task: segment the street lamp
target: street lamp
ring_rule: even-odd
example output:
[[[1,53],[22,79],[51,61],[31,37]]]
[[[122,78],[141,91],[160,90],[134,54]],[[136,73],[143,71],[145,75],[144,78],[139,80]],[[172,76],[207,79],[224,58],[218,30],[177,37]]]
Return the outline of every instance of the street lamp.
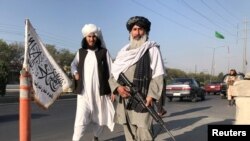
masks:
[[[226,47],[225,46],[221,46],[219,47],[214,47],[213,50],[212,61],[211,68],[211,72],[210,83],[211,81],[211,77],[214,76],[215,70],[215,50],[222,47]]]

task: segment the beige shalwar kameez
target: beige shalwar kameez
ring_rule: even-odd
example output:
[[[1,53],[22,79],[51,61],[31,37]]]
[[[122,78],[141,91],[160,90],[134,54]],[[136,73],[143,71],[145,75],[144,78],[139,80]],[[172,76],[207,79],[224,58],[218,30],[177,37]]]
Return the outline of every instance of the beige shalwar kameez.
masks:
[[[111,89],[113,93],[117,87],[120,86],[116,81],[119,73],[123,72],[128,79],[133,83],[133,79],[136,65],[135,64],[148,48],[150,53],[151,62],[150,66],[153,71],[152,74],[152,79],[150,82],[148,92],[148,96],[150,96],[157,100],[161,97],[163,87],[164,69],[161,56],[159,50],[156,46],[155,42],[148,41],[141,47],[136,49],[130,50],[128,49],[129,45],[125,46],[118,54],[116,60],[112,66],[112,74],[115,76],[109,80]],[[126,139],[126,141],[134,141],[131,134],[132,133],[136,141],[150,141],[154,140],[152,133],[152,124],[153,120],[149,113],[138,113],[133,110],[125,110],[125,104],[127,101],[127,99],[123,99],[119,96],[118,95],[115,117],[115,122],[119,124],[123,125]],[[115,62],[119,60],[121,62]]]

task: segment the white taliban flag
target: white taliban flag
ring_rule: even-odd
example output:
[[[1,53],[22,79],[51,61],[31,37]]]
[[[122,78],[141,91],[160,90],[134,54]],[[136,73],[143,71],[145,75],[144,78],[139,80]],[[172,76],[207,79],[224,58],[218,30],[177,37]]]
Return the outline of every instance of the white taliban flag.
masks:
[[[64,72],[55,61],[52,57],[47,50],[45,46],[39,38],[35,30],[28,19],[26,19],[25,22],[25,51],[23,67],[24,68],[31,74],[32,80],[32,85],[34,92],[34,97],[37,102],[42,106],[47,109],[60,95],[63,91],[68,89],[71,85],[72,83],[71,81]]]

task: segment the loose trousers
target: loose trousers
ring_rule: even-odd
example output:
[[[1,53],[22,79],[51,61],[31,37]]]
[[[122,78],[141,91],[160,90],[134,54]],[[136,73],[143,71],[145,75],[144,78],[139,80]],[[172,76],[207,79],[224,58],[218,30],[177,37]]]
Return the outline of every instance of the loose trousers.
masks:
[[[86,131],[92,130],[94,134],[94,136],[99,137],[99,136],[102,132],[103,128],[104,127],[99,125],[94,121],[96,117],[93,117],[90,108],[90,106],[88,106],[88,102],[84,96],[82,96],[78,95],[77,100],[77,105],[75,121],[74,128],[73,141],[80,141],[81,137],[86,133]]]
[[[135,126],[137,125],[133,125],[129,124],[131,125],[124,124],[123,126],[124,130],[124,134],[125,134],[126,141],[154,141],[153,136],[152,130],[140,127]]]

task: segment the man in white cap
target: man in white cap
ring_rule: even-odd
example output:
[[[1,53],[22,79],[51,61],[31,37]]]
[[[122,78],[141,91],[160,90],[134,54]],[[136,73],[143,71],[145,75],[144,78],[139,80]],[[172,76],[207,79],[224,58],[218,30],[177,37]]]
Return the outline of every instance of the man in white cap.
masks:
[[[142,96],[145,100],[147,106],[152,106],[154,100],[159,100],[162,94],[164,73],[164,68],[159,46],[156,42],[152,41],[148,41],[149,34],[151,22],[147,18],[140,16],[136,16],[130,18],[127,22],[127,28],[129,32],[130,38],[130,42],[121,49],[116,58],[112,66],[112,76],[109,81],[110,83],[112,93],[117,94],[119,99],[117,104],[115,118],[115,122],[123,125],[124,129],[125,137],[127,141],[153,141],[152,123],[153,119],[149,113],[144,109],[139,104],[131,107],[126,107],[131,95],[128,88],[118,83],[118,80],[120,73],[124,73],[125,76],[135,85]]]
[[[100,28],[93,24],[85,24],[82,30],[83,37],[81,47],[76,54],[74,59],[71,64],[71,71],[76,81],[76,86],[74,91],[77,95],[77,105],[75,121],[74,128],[73,141],[79,141],[89,127],[93,127],[94,137],[94,141],[97,141],[102,131],[104,125],[108,126],[108,128],[113,132],[114,124],[113,120],[114,112],[114,108],[110,98],[111,90],[108,81],[110,75],[111,67],[112,60],[107,49],[106,49],[105,45]]]

